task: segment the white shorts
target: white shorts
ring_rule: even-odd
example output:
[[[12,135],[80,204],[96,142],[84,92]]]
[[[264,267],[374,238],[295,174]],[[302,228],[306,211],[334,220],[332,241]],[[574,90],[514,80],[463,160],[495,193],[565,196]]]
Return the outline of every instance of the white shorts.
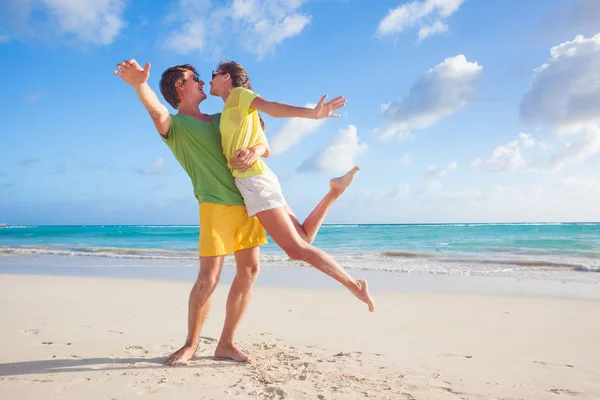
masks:
[[[243,178],[235,178],[235,183],[243,198],[249,218],[253,216],[259,212],[281,207],[286,204],[278,178],[271,170],[260,175]]]

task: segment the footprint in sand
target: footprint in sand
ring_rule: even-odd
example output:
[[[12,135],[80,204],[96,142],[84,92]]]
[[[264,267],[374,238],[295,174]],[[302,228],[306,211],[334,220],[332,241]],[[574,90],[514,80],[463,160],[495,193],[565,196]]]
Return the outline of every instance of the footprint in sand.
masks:
[[[444,353],[446,354],[442,354],[442,356],[451,357],[461,357],[465,358],[470,359],[474,356],[470,355],[460,354],[448,353]]]
[[[37,329],[25,329],[27,330],[23,330],[23,333],[27,334],[25,335],[35,336],[39,334],[39,330]]]
[[[562,365],[549,363],[541,361],[533,361],[534,363],[539,364],[545,366],[562,367],[573,368],[574,366],[575,365],[568,364],[564,364]]]
[[[550,389],[549,391],[555,394],[560,395],[564,394],[572,396],[577,396],[581,393],[565,389],[553,388],[554,389]]]
[[[334,357],[357,357],[361,355],[363,353],[361,352],[343,352],[343,351],[334,355]]]
[[[265,392],[260,394],[260,397],[266,399],[282,399],[286,398],[286,394],[284,390],[280,388],[269,386],[264,389]]]
[[[143,348],[142,346],[132,345],[130,346],[126,346],[125,349],[129,351],[127,351],[128,355],[135,356],[143,356],[148,354],[148,351]]]
[[[63,343],[64,344],[59,343],[49,342],[41,342],[37,344],[49,346],[55,345],[59,345],[70,346],[73,344],[71,342]]]

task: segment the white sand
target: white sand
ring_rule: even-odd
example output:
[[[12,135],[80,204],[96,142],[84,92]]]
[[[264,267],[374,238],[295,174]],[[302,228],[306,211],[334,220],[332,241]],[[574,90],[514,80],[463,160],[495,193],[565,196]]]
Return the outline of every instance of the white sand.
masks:
[[[507,399],[600,399],[600,302],[584,300],[480,295],[406,293],[376,293],[377,313],[368,313],[365,306],[343,291],[258,288],[238,334],[238,344],[254,358],[254,364],[244,365],[211,359],[223,321],[227,286],[218,287],[213,303],[213,311],[202,334],[203,341],[196,358],[186,366],[168,368],[161,364],[165,356],[185,342],[188,283],[87,278],[0,275],[0,399],[132,399],[140,397],[162,399]]]

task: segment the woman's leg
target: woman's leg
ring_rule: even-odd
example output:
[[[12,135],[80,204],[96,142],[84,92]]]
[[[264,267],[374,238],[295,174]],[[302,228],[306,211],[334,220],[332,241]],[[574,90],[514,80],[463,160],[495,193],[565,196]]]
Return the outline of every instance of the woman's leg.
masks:
[[[339,198],[352,182],[354,177],[360,168],[356,166],[349,171],[344,175],[330,180],[330,190],[301,225],[299,221],[289,205],[286,205],[286,210],[296,230],[302,239],[311,245],[315,239],[318,232],[323,223],[325,218],[334,202]]]
[[[368,286],[366,280],[355,280],[331,257],[323,251],[305,242],[300,236],[296,230],[284,206],[277,208],[260,212],[256,215],[263,226],[278,246],[282,248],[291,259],[303,261],[311,265],[339,282],[347,288],[358,298],[367,304],[370,311],[374,311],[374,303],[368,291]]]

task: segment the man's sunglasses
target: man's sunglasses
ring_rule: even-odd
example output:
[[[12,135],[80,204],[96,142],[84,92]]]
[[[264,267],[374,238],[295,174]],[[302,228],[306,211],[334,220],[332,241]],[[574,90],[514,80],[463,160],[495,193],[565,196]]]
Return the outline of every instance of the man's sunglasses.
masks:
[[[185,78],[182,80],[186,81],[188,79],[194,80],[195,82],[200,83],[201,79],[200,79],[199,75],[193,74],[195,75],[190,76],[187,78],[183,77]]]
[[[223,75],[227,73],[223,72],[218,72],[212,71],[212,79],[213,79],[218,75]]]

